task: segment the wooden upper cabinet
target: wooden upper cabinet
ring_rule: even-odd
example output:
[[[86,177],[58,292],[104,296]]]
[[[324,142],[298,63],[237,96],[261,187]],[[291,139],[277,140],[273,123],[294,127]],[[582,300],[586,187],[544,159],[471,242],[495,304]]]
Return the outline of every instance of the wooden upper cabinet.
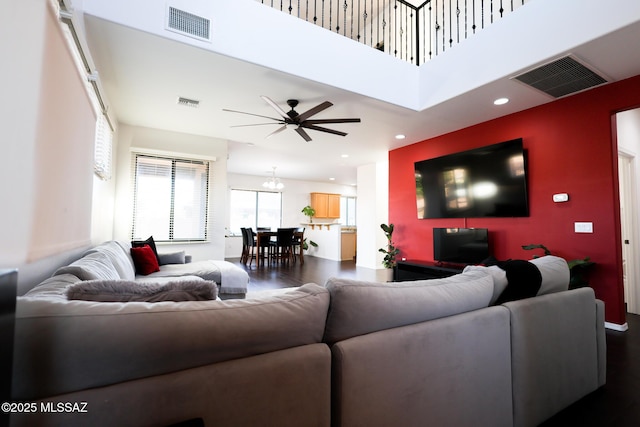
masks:
[[[311,193],[311,207],[316,210],[315,218],[329,218],[333,219],[340,218],[340,194],[322,193]]]

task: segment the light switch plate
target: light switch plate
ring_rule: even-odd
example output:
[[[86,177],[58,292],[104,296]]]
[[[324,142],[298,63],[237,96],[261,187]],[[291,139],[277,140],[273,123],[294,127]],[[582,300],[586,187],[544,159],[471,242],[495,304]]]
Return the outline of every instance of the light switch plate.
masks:
[[[574,229],[576,233],[593,233],[593,223],[591,222],[575,222],[574,225]]]

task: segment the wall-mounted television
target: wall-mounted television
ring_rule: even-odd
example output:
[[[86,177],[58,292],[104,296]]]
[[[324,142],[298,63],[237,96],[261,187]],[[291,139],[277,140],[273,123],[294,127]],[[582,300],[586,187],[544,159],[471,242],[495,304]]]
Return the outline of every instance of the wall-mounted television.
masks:
[[[433,228],[434,260],[439,262],[459,264],[477,264],[490,257],[490,251],[488,237],[488,229],[484,228]]]
[[[438,218],[518,217],[529,216],[526,173],[527,169],[526,158],[521,138],[479,148],[421,161],[415,163],[417,215],[419,219]]]

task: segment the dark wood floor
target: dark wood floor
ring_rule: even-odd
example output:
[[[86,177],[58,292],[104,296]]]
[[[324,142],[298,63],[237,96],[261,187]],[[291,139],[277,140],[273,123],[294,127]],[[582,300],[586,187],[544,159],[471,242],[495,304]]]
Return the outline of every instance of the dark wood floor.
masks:
[[[606,331],[607,343],[607,384],[564,410],[542,424],[542,427],[623,427],[640,426],[640,316],[630,314],[626,316],[629,328],[627,332]],[[354,262],[348,261],[340,262],[311,257],[306,257],[304,265],[297,263],[290,266],[256,267],[246,267],[233,258],[229,260],[246,269],[250,275],[249,292],[298,286],[311,282],[323,285],[329,277],[335,276],[363,280],[385,280],[385,270],[373,270],[356,267]]]
[[[377,270],[357,267],[353,261],[333,261],[315,257],[307,256],[303,265],[298,262],[287,265],[272,264],[268,267],[262,266],[257,268],[255,262],[250,266],[241,264],[239,259],[227,259],[227,261],[232,262],[249,272],[250,280],[247,292],[300,286],[306,283],[315,283],[323,286],[330,277],[339,277],[363,280],[373,280],[386,281],[386,269]]]

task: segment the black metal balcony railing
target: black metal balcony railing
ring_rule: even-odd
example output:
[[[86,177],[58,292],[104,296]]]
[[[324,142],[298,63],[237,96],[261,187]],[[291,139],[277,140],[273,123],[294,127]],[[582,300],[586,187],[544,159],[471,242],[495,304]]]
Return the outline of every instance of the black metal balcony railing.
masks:
[[[382,51],[413,64],[419,65],[452,47],[498,19],[522,6],[530,0],[426,0],[419,6],[414,6],[404,0],[256,0],[262,3]]]

